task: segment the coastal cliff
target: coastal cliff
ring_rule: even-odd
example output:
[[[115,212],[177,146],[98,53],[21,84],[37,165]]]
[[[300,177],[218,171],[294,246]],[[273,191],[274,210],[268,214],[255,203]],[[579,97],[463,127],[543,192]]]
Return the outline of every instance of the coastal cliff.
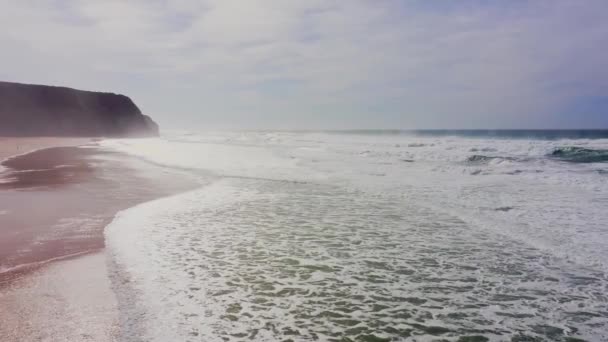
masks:
[[[85,91],[70,88],[40,85],[34,85],[6,82],[0,82],[0,136],[77,136],[96,137],[105,136],[109,137],[158,136],[158,125],[149,117],[142,114],[140,110],[130,98],[120,94]]]

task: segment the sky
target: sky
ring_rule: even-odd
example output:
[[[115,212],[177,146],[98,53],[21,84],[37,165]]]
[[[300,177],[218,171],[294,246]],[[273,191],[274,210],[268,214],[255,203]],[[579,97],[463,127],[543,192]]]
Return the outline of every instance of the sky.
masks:
[[[121,93],[129,96],[165,129],[330,129],[385,128],[396,129],[455,128],[608,128],[608,0],[512,0],[506,1],[456,0],[238,0],[0,0],[0,80],[18,82],[67,86],[81,89]]]

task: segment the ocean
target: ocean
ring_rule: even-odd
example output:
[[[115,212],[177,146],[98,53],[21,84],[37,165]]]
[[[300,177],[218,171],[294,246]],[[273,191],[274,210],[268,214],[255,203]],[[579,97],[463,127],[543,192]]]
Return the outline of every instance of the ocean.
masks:
[[[102,148],[120,151],[152,163],[196,177],[200,186],[185,193],[144,203],[119,213],[105,231],[111,280],[119,303],[123,339],[130,341],[589,341],[608,341],[608,131],[266,131],[171,133],[160,138],[101,141]]]

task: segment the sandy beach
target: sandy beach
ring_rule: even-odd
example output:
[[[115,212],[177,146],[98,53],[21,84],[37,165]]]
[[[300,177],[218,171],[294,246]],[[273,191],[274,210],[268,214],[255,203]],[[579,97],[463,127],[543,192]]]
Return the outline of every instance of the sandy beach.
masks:
[[[94,147],[89,139],[37,138],[1,138],[0,143],[0,158],[19,156],[4,160],[0,174],[0,335],[3,341],[113,341],[117,327],[116,303],[107,274],[104,250],[103,230],[117,212],[139,203],[187,189],[193,184],[190,180],[178,179],[159,168],[152,168],[143,162],[118,153],[102,151]],[[75,146],[89,144],[86,149]]]
[[[82,145],[91,142],[92,138],[52,137],[0,137],[0,161],[1,161],[9,157],[26,153],[39,149],[53,147]]]

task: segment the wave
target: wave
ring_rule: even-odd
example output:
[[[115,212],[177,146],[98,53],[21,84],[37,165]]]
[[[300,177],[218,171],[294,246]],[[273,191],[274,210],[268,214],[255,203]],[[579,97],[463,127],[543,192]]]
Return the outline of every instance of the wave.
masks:
[[[589,163],[608,162],[608,150],[598,149],[592,149],[573,146],[568,146],[555,149],[550,155],[551,157],[556,158],[563,161],[575,163]]]
[[[488,147],[484,148],[472,148],[468,151],[473,152],[497,152],[497,149],[495,148],[491,148]]]
[[[353,130],[340,130],[310,131],[311,132],[320,132],[328,134],[343,134],[389,136],[411,136],[434,137],[454,137],[477,138],[500,139],[519,139],[542,140],[577,139],[608,139],[608,130],[604,129],[585,129],[579,130],[575,129],[555,130],[551,129],[547,130],[537,129],[505,129],[493,130],[483,129],[461,130],[443,130],[439,129],[433,130],[410,130],[388,129],[358,129]]]
[[[477,155],[470,155],[466,160],[467,163],[472,164],[478,165],[479,164],[487,164],[493,161],[499,162],[508,161],[516,161],[516,159],[512,157],[493,156]]]
[[[580,142],[513,141],[366,136],[286,135],[270,142],[265,134],[232,134],[193,136],[185,140],[202,141],[198,144],[153,139],[103,142],[102,147],[114,148],[162,165],[200,170],[213,175],[202,189],[139,205],[120,213],[105,231],[109,268],[120,309],[122,334],[137,340],[157,341],[276,340],[332,339],[375,340],[412,336],[427,341],[439,333],[451,341],[466,333],[482,334],[497,340],[522,331],[534,338],[552,340],[564,339],[542,324],[556,320],[565,334],[600,341],[608,323],[602,315],[607,301],[589,295],[605,289],[606,253],[604,195],[608,180],[599,170],[608,170],[602,163],[582,170],[579,164],[549,162],[553,149],[571,145],[608,150],[608,141]],[[426,147],[416,148],[409,145],[426,143]]]
[[[8,267],[0,266],[0,275],[6,274],[12,272],[20,271],[26,269],[31,269],[45,265],[56,261],[60,261],[85,255],[90,254],[98,250],[94,249],[90,249],[84,251],[73,253],[52,258],[40,261],[31,262]],[[0,215],[6,214],[6,211],[0,211]]]

